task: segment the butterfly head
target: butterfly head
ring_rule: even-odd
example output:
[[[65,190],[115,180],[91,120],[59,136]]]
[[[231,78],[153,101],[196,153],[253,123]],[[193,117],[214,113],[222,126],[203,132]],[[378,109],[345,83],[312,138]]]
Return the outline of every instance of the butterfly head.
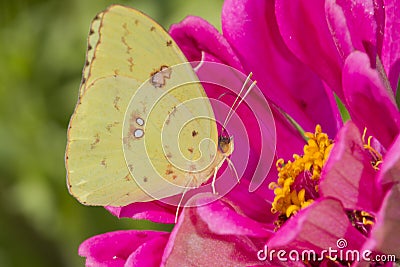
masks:
[[[221,135],[220,135],[218,139],[218,149],[220,153],[227,157],[231,155],[234,149],[233,136],[232,137]]]

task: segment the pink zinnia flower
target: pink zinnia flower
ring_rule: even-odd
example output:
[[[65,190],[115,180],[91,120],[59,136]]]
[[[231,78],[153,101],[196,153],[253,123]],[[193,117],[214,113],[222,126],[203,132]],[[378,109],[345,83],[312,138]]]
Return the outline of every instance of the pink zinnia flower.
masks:
[[[393,254],[399,257],[400,191],[398,183],[400,179],[399,138],[400,116],[394,97],[399,76],[400,36],[398,1],[307,1],[227,0],[224,5],[222,16],[223,35],[201,18],[191,17],[172,27],[170,33],[190,61],[202,59],[226,64],[246,73],[253,72],[260,88],[271,104],[275,119],[277,135],[277,152],[278,170],[272,169],[266,180],[257,191],[250,193],[248,187],[251,170],[246,172],[240,184],[224,197],[206,205],[201,205],[216,197],[211,194],[200,194],[190,200],[198,207],[185,208],[171,233],[148,231],[124,231],[100,235],[87,240],[80,246],[80,255],[87,257],[87,265],[112,266],[160,266],[291,266],[345,264],[350,262],[334,262],[329,259],[318,262],[279,262],[276,258],[262,262],[256,255],[266,245],[272,249],[301,250],[312,249],[319,253],[329,247],[335,248],[337,239],[346,239],[348,250],[370,250],[377,254]],[[108,209],[117,216],[151,220],[163,223],[173,223],[175,209],[155,201],[150,203],[134,203],[126,207]],[[350,114],[352,121],[343,126],[332,92],[340,98]],[[287,119],[287,114],[307,132],[308,142],[306,147],[303,138]],[[205,86],[208,97],[217,98],[222,92],[211,86]],[[257,158],[258,137],[250,140],[250,146],[255,160],[263,160]],[[369,141],[360,135],[365,127],[374,138]],[[299,162],[302,168],[294,177],[284,176],[294,170]],[[268,189],[268,184],[275,181],[275,196]],[[248,110],[243,107],[237,111],[244,116]],[[290,165],[287,161],[295,154],[299,154]],[[250,122],[247,126],[251,132],[252,126]]]

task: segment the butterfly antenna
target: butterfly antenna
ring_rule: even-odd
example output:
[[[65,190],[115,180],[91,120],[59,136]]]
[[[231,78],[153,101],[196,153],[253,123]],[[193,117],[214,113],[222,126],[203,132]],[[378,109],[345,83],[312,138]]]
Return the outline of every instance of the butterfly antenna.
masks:
[[[176,210],[175,219],[175,223],[177,223],[180,207],[184,198],[185,195],[188,190],[189,187],[187,186],[193,181],[194,177],[193,175],[190,180],[186,183],[185,188],[182,193],[182,196],[179,202]]]
[[[236,110],[245,99],[247,96],[256,85],[257,81],[254,81],[249,87],[247,91],[233,110],[233,111],[237,111]],[[233,116],[233,114],[232,112],[230,117],[226,119],[226,122],[224,127],[226,127],[226,126],[229,121]]]
[[[193,68],[194,71],[196,72],[201,68],[205,61],[204,62],[205,56],[205,55],[204,51],[201,51],[201,58],[199,63],[194,67]]]
[[[222,128],[225,129],[226,126],[233,115],[233,111],[237,111],[236,110],[244,100],[250,92],[255,86],[256,85],[256,81],[253,82],[249,87],[245,94],[241,98],[240,96],[246,87],[246,86],[250,80],[253,74],[251,72],[247,77],[237,97],[232,105],[227,115]],[[240,100],[236,106],[235,105],[239,99],[240,97]]]
[[[229,111],[227,115],[223,124],[223,129],[224,129],[227,123],[229,117],[236,103],[240,97],[240,96],[244,90],[247,84],[252,76],[252,71],[247,77],[244,83],[243,84],[241,89],[238,94]]]

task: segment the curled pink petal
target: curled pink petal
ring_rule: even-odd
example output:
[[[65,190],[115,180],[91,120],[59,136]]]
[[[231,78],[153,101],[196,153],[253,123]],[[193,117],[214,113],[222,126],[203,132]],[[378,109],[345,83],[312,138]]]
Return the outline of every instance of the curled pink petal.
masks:
[[[344,60],[349,54],[355,50],[363,51],[369,54],[371,59],[375,59],[377,52],[377,37],[378,27],[376,22],[374,13],[375,9],[373,0],[353,0],[349,1],[337,0],[327,0],[325,3],[325,9],[330,31],[340,54]]]
[[[145,243],[160,237],[168,238],[169,233],[154,231],[146,231],[133,230],[129,231],[120,231],[110,232],[92,237],[84,241],[79,248],[79,255],[85,257],[86,257],[86,266],[123,266],[133,252]],[[162,252],[160,250],[159,255],[161,256]]]
[[[242,69],[241,64],[231,47],[224,37],[219,33],[217,29],[202,18],[193,16],[187,16],[182,22],[172,25],[169,32],[189,61],[198,61],[202,60],[202,52],[205,53],[205,60],[222,63],[240,70]]]
[[[343,70],[343,84],[344,92],[348,106],[352,119],[362,130],[365,126],[379,142],[385,147],[389,147],[396,137],[400,129],[400,114],[390,89],[386,87],[376,69],[370,68],[370,60],[366,54],[358,51],[355,51],[349,55],[345,62],[345,66]]]
[[[119,218],[128,218],[145,220],[149,220],[153,222],[160,223],[174,223],[175,219],[175,211],[176,211],[175,207],[165,204],[159,201],[153,201],[149,202],[136,202],[123,207],[118,207],[106,206],[105,208],[115,216]]]
[[[376,171],[372,168],[370,155],[365,150],[361,139],[361,135],[355,124],[350,121],[344,125],[339,132],[329,157],[322,171],[321,177],[320,188],[321,195],[325,197],[330,196],[339,199],[343,204],[345,208],[352,210],[364,210],[372,212],[378,211],[381,199],[381,194],[380,187],[378,187],[375,179]]]

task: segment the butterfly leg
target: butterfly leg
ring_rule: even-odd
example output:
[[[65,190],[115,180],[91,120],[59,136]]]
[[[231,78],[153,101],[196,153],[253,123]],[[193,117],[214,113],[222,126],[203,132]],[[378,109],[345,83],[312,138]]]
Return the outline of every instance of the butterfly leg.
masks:
[[[213,194],[217,194],[215,187],[216,177],[217,177],[218,167],[215,167],[214,172],[213,178],[211,183]]]
[[[235,167],[232,161],[227,157],[225,159],[227,160],[228,164],[228,165],[235,175],[235,176],[237,180],[239,184],[240,182],[240,180]]]

